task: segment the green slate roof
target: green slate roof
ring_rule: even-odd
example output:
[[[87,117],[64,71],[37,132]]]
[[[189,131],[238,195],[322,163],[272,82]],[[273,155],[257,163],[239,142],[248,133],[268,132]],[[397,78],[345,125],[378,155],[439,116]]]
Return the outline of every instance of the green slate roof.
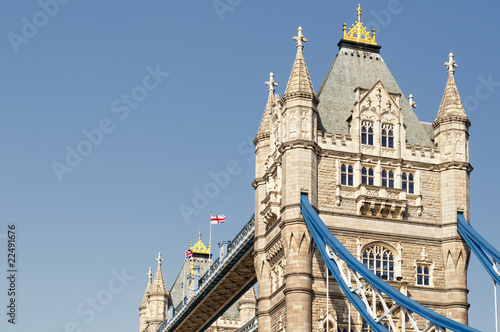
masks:
[[[318,127],[322,130],[334,134],[349,135],[349,128],[347,120],[351,115],[351,111],[355,102],[355,96],[354,91],[357,86],[369,90],[379,79],[385,87],[389,93],[401,93],[401,105],[406,131],[406,144],[433,147],[430,134],[418,119],[391,73],[377,50],[363,49],[357,49],[348,45],[343,46],[341,40],[339,52],[317,94],[319,101],[318,107],[319,117]]]

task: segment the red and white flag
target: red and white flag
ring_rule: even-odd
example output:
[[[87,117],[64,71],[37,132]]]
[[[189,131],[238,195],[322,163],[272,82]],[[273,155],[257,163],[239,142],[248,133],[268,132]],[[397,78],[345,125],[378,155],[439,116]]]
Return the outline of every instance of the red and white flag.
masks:
[[[218,215],[212,216],[211,214],[211,224],[217,224],[224,223],[225,221],[225,216],[223,215]]]

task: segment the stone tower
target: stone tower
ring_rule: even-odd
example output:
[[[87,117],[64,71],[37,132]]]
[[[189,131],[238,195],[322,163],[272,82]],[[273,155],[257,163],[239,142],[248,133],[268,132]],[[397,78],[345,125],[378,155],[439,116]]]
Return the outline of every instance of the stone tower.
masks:
[[[178,307],[182,301],[193,295],[199,285],[199,280],[209,269],[212,263],[209,247],[204,244],[202,240],[202,234],[200,229],[198,236],[198,241],[189,245],[189,251],[186,251],[186,259],[175,280],[169,292],[167,291],[161,269],[161,255],[158,253],[158,267],[154,278],[150,267],[148,277],[148,282],[142,302],[139,307],[140,315],[140,332],[156,332],[158,328],[169,316],[173,314],[174,308]],[[222,314],[206,331],[209,332],[218,332],[222,331],[231,332],[238,330],[256,315],[256,293],[254,288],[252,287],[237,301]],[[221,255],[227,253],[227,246],[229,242],[225,241],[221,246]]]
[[[156,259],[158,263],[157,270],[153,281],[151,281],[152,277],[151,268],[148,274],[149,280],[143,300],[139,308],[140,312],[140,332],[156,332],[159,326],[166,319],[169,299],[169,293],[166,288],[161,268],[161,263],[163,260],[160,253],[158,253],[158,258]]]
[[[472,169],[469,163],[469,153],[468,149],[470,121],[467,117],[455,83],[454,76],[456,64],[453,54],[449,53],[449,61],[445,63],[448,69],[448,80],[437,116],[433,126],[435,134],[435,143],[441,152],[440,165],[441,175],[442,221],[443,255],[445,267],[445,286],[450,303],[447,312],[448,317],[460,320],[465,323],[467,322],[467,277],[466,273],[469,259],[469,250],[457,233],[456,216],[457,210],[463,211],[466,220],[470,220],[469,179],[469,175]]]
[[[451,54],[448,63],[448,82],[434,124],[420,122],[414,111],[413,96],[408,102],[380,54],[381,47],[375,42],[375,31],[369,34],[361,21],[361,8],[358,6],[358,20],[349,31],[344,24],[343,37],[338,44],[339,51],[322,85],[316,94],[310,79],[303,53],[305,40],[301,27],[295,37],[297,53],[283,98],[275,93],[276,82],[272,73],[268,82],[269,94],[263,117],[256,137],[255,216],[256,223],[254,260],[259,286],[258,309],[259,331],[324,331],[327,319],[330,327],[362,331],[365,324],[357,312],[347,302],[331,277],[329,317],[326,317],[326,286],[324,263],[310,236],[300,212],[300,193],[307,192],[312,205],[329,228],[347,249],[375,273],[394,287],[435,311],[466,324],[468,311],[466,276],[469,253],[456,230],[458,210],[463,210],[469,218],[469,186],[468,131],[470,124],[462,105],[454,79],[455,63]]]

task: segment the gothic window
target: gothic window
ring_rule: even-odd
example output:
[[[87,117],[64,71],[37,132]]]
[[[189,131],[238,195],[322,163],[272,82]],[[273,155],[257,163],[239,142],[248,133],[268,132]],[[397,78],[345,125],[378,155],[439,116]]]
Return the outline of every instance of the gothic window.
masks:
[[[374,133],[373,126],[373,122],[369,121],[362,121],[361,128],[361,136],[362,144],[373,145],[374,145],[374,139],[373,141]]]
[[[388,170],[390,171],[384,169],[382,172],[382,186],[390,188],[394,188],[394,173],[392,170]]]
[[[376,274],[378,276],[384,279],[393,281],[395,273],[394,255],[391,251],[386,248],[382,246],[373,246],[365,249],[363,253],[363,264]]]
[[[418,264],[417,267],[417,285],[429,286],[430,284],[430,266],[426,264]]]
[[[353,166],[351,165],[342,164],[341,169],[341,184],[344,185],[353,186],[353,181],[354,173]]]
[[[389,124],[383,124],[382,127],[382,145],[383,147],[394,148],[394,132],[393,125]]]
[[[363,184],[374,185],[374,171],[372,167],[363,167],[362,170],[362,182]]]
[[[403,172],[402,177],[402,189],[406,191],[408,193],[413,194],[414,192],[414,177],[413,173],[407,172]]]

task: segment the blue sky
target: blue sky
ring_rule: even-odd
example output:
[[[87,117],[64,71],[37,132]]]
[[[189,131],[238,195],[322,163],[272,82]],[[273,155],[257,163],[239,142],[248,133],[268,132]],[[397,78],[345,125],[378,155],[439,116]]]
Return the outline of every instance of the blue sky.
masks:
[[[336,55],[344,21],[349,25],[356,20],[355,1],[277,1],[219,0],[227,5],[225,12],[217,12],[212,1],[59,0],[57,8],[54,1],[2,1],[3,9],[0,13],[0,151],[3,158],[0,177],[0,236],[6,234],[8,224],[15,223],[18,229],[18,320],[15,327],[7,323],[2,309],[0,329],[10,331],[62,332],[73,326],[85,331],[138,331],[138,308],[145,290],[148,266],[156,267],[154,259],[160,250],[165,258],[163,271],[168,288],[173,282],[190,241],[196,241],[200,228],[207,243],[210,211],[227,215],[227,223],[213,229],[213,243],[233,238],[254,211],[252,182],[254,174],[251,141],[256,134],[267,98],[266,81],[271,70],[279,84],[277,91],[282,95],[295,57],[295,43],[292,39],[301,25],[308,40],[304,52],[314,87],[318,89]],[[500,100],[500,70],[495,61],[500,50],[495,34],[500,23],[491,18],[500,5],[493,1],[481,3],[450,1],[363,1],[363,20],[370,28],[376,27],[381,53],[406,96],[413,93],[420,121],[434,121],[447,79],[444,63],[451,50],[458,64],[455,78],[472,123],[470,145],[471,162],[475,169],[471,176],[472,224],[498,249],[500,228],[495,209],[500,181],[492,170],[499,161],[496,139],[500,117],[496,110]],[[477,261],[472,258],[469,273],[470,324],[487,332],[494,329],[492,282]],[[213,181],[212,175],[229,168],[233,171],[229,183],[196,209],[197,215],[182,216],[180,206],[193,206],[194,193]],[[106,304],[92,310],[87,301],[99,295],[112,294]],[[72,166],[54,171],[54,165],[67,164],[67,154],[80,148],[85,157],[69,159]],[[0,268],[6,271],[6,238],[0,237]],[[5,309],[7,280],[0,281],[0,304]],[[132,93],[140,102],[127,100]],[[42,6],[52,15],[41,14]]]

